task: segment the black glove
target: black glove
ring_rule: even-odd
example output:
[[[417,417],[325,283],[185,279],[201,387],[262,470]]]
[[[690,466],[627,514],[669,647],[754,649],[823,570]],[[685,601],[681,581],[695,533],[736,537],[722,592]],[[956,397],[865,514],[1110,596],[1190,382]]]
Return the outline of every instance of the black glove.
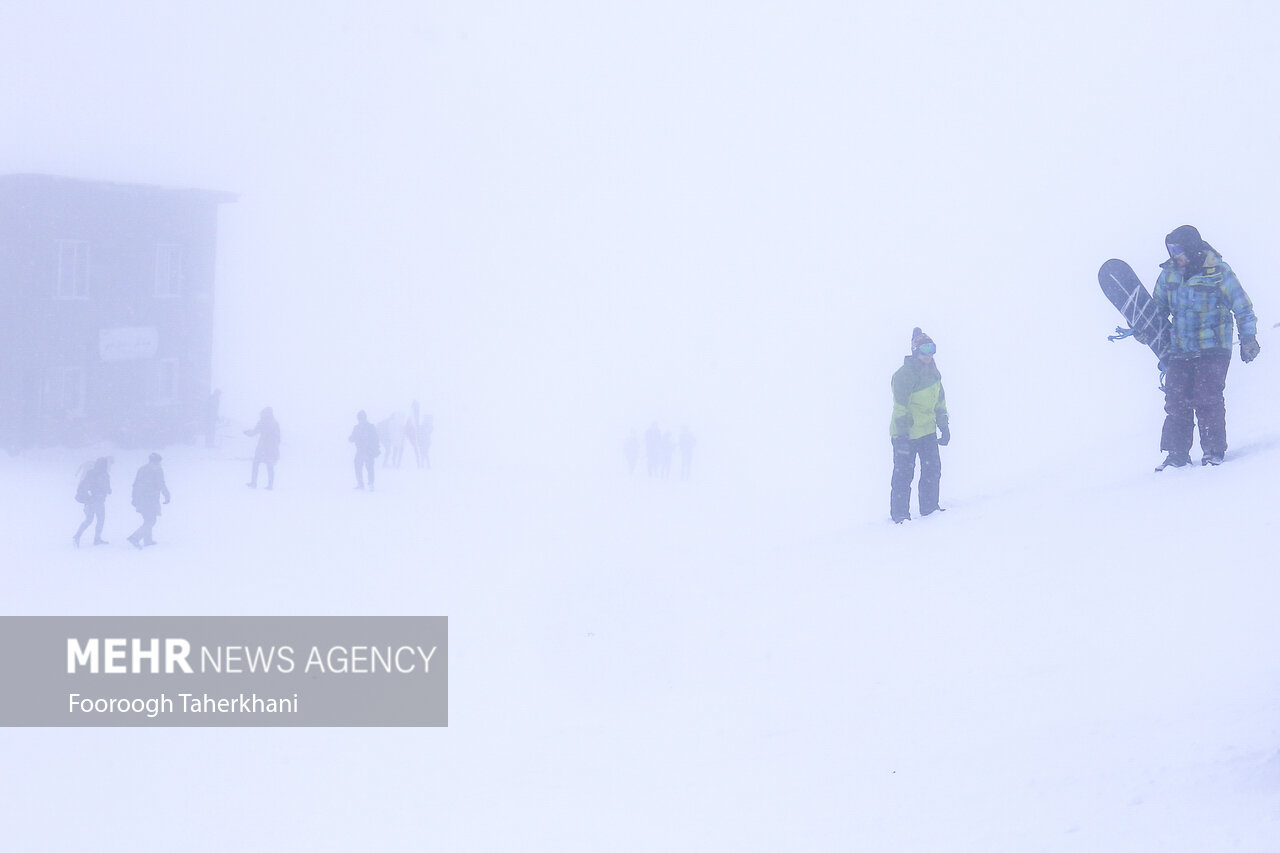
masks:
[[[1256,336],[1250,335],[1241,335],[1241,358],[1244,363],[1249,363],[1257,357],[1260,351],[1260,345],[1257,341]]]
[[[941,446],[947,446],[951,440],[951,436],[948,423],[939,424],[939,429],[941,434],[938,440],[938,444]]]

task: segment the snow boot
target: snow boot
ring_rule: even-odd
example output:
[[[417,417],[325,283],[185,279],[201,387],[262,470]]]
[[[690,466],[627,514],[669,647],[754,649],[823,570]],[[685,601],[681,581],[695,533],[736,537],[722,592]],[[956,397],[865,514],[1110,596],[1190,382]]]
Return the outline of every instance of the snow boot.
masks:
[[[1222,464],[1224,460],[1224,453],[1205,453],[1202,458],[1201,462],[1202,466],[1218,466]]]
[[[1157,473],[1168,467],[1173,467],[1180,468],[1191,464],[1191,460],[1188,452],[1182,452],[1170,451],[1163,462],[1154,469]]]

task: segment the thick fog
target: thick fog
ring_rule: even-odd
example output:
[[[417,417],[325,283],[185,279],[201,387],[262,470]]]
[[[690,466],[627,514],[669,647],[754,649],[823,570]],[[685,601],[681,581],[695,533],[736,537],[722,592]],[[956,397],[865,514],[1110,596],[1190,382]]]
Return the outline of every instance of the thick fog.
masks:
[[[1280,12],[1261,2],[1083,3],[551,2],[73,3],[9,0],[0,9],[0,171],[235,193],[220,209],[213,366],[225,420],[218,445],[165,448],[172,491],[152,549],[127,547],[129,481],[150,448],[42,448],[3,460],[0,505],[14,522],[0,593],[10,613],[433,613],[452,619],[449,730],[10,731],[5,817],[21,846],[243,847],[242,827],[279,849],[419,849],[427,838],[462,849],[1274,850],[1275,673],[1258,650],[1274,647],[1275,575],[1242,532],[1265,526],[1274,450],[1274,247],[1280,142]],[[1154,358],[1136,343],[1105,340],[1121,319],[1097,289],[1098,265],[1122,257],[1151,285],[1169,230],[1193,223],[1235,269],[1257,308],[1262,353],[1256,365],[1231,367],[1229,465],[1154,480],[1162,407]],[[943,518],[888,524],[890,383],[918,325],[936,341],[955,440],[944,451]],[[430,471],[381,472],[375,495],[352,491],[350,433],[360,408],[377,421],[418,401],[435,422]],[[71,548],[75,464],[117,451],[104,548]],[[690,480],[627,476],[624,440],[652,424],[698,436]],[[244,489],[254,440],[239,434],[271,405],[284,433],[274,492]],[[1194,538],[1169,534],[1190,507]],[[155,806],[136,814],[121,791]]]
[[[274,405],[289,442],[341,440],[359,407],[379,418],[418,399],[436,418],[440,445],[473,462],[617,464],[626,430],[652,422],[698,432],[701,453],[735,472],[769,459],[778,484],[830,486],[859,459],[884,456],[888,380],[917,324],[938,340],[958,437],[995,444],[1000,411],[1019,406],[1018,438],[1058,443],[1086,428],[1047,399],[1030,411],[1010,399],[1040,388],[1059,400],[1090,384],[1091,346],[1114,322],[1093,281],[1100,261],[1121,255],[1148,278],[1172,226],[1191,221],[1247,276],[1264,274],[1275,215],[1257,196],[1276,176],[1274,14],[1250,3],[1228,3],[1204,21],[1197,5],[1091,4],[1053,13],[988,4],[670,3],[318,3],[295,7],[126,2],[72,7],[11,3],[4,16],[4,170],[237,192],[221,212],[214,373],[225,413],[250,422],[261,405]]]

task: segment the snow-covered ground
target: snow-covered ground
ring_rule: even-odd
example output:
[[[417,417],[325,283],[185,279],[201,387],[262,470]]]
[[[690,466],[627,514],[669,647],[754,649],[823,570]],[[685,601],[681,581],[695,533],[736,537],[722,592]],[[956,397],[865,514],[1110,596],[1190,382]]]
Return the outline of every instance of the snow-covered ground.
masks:
[[[10,0],[0,31],[0,96],[7,128],[0,170],[236,192],[220,214],[213,373],[229,420],[218,447],[162,447],[172,498],[146,551],[129,548],[128,487],[150,448],[45,449],[0,459],[0,612],[11,614],[438,614],[450,617],[450,726],[445,729],[7,729],[0,732],[0,849],[78,851],[792,851],[1273,853],[1280,848],[1280,592],[1270,531],[1280,450],[1275,270],[1280,8],[1247,0],[1024,7],[969,0],[926,3],[514,3],[479,0],[183,4],[130,0],[76,6]],[[1135,343],[1104,341],[1119,319],[1094,284],[1099,263],[1120,256],[1150,285],[1169,230],[1195,224],[1235,269],[1259,310],[1262,356],[1228,375],[1228,464],[1154,474],[1162,412],[1152,357]],[[943,452],[943,514],[899,527],[887,523],[889,380],[918,324],[937,341],[955,438]],[[432,470],[382,471],[375,493],[354,492],[347,435],[361,407],[377,420],[416,396],[436,420]],[[698,433],[694,478],[662,482],[625,473],[622,439],[652,420]],[[75,468],[103,452],[116,456],[105,547],[73,549]],[[276,492],[246,490],[251,442],[238,432],[271,404],[285,433]]]
[[[33,849],[545,850],[1274,851],[1280,843],[1280,660],[1280,588],[1267,532],[1280,451],[1279,406],[1264,393],[1278,373],[1274,350],[1251,365],[1234,364],[1228,404],[1233,447],[1223,468],[1152,472],[1160,413],[1153,389],[1106,442],[993,463],[962,432],[944,453],[944,514],[897,527],[885,521],[889,450],[852,468],[859,482],[834,506],[828,494],[762,490],[711,453],[689,482],[626,475],[620,451],[580,470],[461,468],[441,453],[430,471],[382,469],[376,493],[353,491],[345,442],[289,448],[289,424],[275,492],[245,489],[249,441],[227,430],[218,449],[170,447],[165,462],[174,499],[156,529],[160,545],[139,553],[122,541],[137,520],[123,496],[144,451],[117,454],[105,547],[72,549],[74,466],[97,449],[45,451],[4,460],[0,502],[11,529],[0,597],[11,614],[448,614],[451,628],[450,728],[430,730],[4,730],[6,848]],[[1151,369],[1147,354],[1127,342],[1114,363]]]

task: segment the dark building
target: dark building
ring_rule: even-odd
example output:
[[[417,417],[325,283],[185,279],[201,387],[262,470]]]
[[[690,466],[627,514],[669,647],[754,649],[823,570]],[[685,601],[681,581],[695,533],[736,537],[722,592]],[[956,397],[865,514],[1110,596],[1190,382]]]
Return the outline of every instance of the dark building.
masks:
[[[105,439],[127,446],[187,440],[199,432],[210,391],[215,257],[219,206],[236,198],[221,192],[88,181],[41,175],[0,175],[0,444],[11,449],[44,444],[79,444]]]

